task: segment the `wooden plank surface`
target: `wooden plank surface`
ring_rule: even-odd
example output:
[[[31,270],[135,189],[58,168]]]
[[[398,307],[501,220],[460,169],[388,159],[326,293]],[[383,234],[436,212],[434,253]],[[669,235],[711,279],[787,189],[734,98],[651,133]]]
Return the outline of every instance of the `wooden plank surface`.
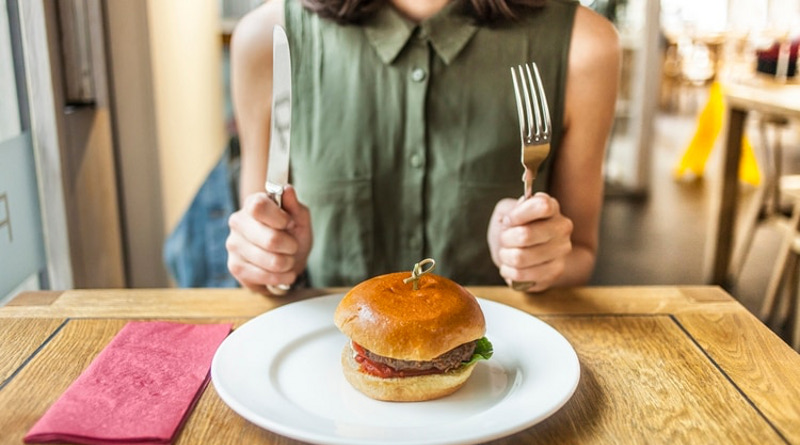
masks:
[[[65,291],[48,305],[16,305],[14,299],[8,306],[0,308],[0,317],[45,318],[51,317],[92,318],[112,317],[147,318],[240,317],[253,317],[276,307],[306,298],[332,292],[325,290],[308,290],[289,297],[266,297],[241,289],[139,289],[135,290],[115,289],[98,289],[94,290],[71,290]],[[29,298],[25,293],[16,298]]]
[[[11,301],[6,304],[9,306],[18,306],[22,307],[39,306],[49,306],[57,299],[58,299],[63,292],[61,291],[38,291],[34,292],[25,292],[18,295]]]
[[[493,442],[497,444],[535,443],[610,443],[621,440],[639,443],[782,443],[782,439],[765,419],[676,322],[668,315],[640,316],[588,315],[584,316],[545,316],[541,318],[561,332],[575,347],[582,365],[581,380],[574,396],[564,407],[547,420],[517,435]],[[0,393],[0,430],[9,442],[18,443],[27,431],[112,339],[128,319],[72,319],[58,333]],[[188,421],[177,443],[296,443],[290,440],[250,424],[224,404],[210,384]],[[179,321],[208,323],[230,321],[240,326],[247,318],[230,319],[192,318]],[[36,388],[36,397],[31,397],[31,388]]]
[[[259,427],[240,416],[226,405],[220,398],[214,388],[210,383],[177,441],[175,445],[214,444],[272,444],[276,445],[297,444],[298,442]]]
[[[637,443],[800,443],[800,381],[800,357],[722,290],[715,287],[615,287],[564,289],[530,297],[505,288],[469,288],[475,295],[514,306],[534,314],[560,331],[574,345],[581,363],[581,380],[574,396],[554,416],[514,436],[493,442],[497,444],[535,443],[612,443],[621,441]],[[26,432],[130,319],[155,319],[200,323],[233,322],[236,327],[265,311],[307,297],[344,292],[344,288],[311,290],[289,298],[267,298],[241,290],[120,290],[68,291],[58,294],[24,294],[0,311],[0,352],[12,351],[18,363],[54,332],[68,314],[71,318],[23,367],[8,365],[3,372],[14,375],[0,391],[0,442],[19,443]],[[209,384],[178,439],[178,443],[296,443],[249,423],[224,404]]]
[[[25,434],[44,413],[80,374],[126,322],[126,320],[83,320],[68,322],[59,332],[0,392],[0,428],[7,443],[21,443]]]
[[[649,444],[700,443],[782,443],[781,439],[770,426],[703,353],[668,316],[630,317],[542,317],[565,336],[576,349],[581,363],[581,380],[575,394],[567,404],[550,418],[517,436],[496,442],[509,444],[522,443],[645,443]]]
[[[20,320],[17,319],[0,319],[0,368],[0,389],[5,383],[30,356],[34,354],[38,347],[43,344],[52,333],[56,331],[63,321],[62,319]]]
[[[744,308],[721,288],[709,286],[685,287],[663,286],[625,286],[609,287],[587,287],[560,289],[554,289],[541,294],[530,295],[502,287],[469,287],[468,290],[478,297],[494,300],[520,309],[535,315],[573,315],[596,314],[600,315],[621,314],[672,314],[681,312],[698,310],[701,306],[706,310],[719,311],[736,311]]]
[[[686,330],[730,378],[734,381],[744,394],[776,427],[789,443],[800,444],[800,355],[792,349],[772,332],[764,328],[763,324],[751,314],[743,312],[722,314],[709,312],[690,314],[683,314],[676,317]]]
[[[0,391],[0,443],[22,443],[23,436],[69,386],[77,378],[129,320],[125,319],[85,319],[83,320],[69,320],[49,342]],[[225,320],[213,319],[205,319],[201,321],[194,320],[171,320],[195,323],[219,323]],[[226,320],[238,326],[246,320]]]
[[[15,300],[5,307],[0,308],[0,317],[74,317],[170,317],[179,318],[202,317],[253,317],[276,307],[306,298],[347,292],[348,288],[305,289],[285,297],[266,297],[241,289],[145,289],[127,290],[121,289],[69,290],[62,293],[49,304],[25,305],[15,304]],[[536,315],[559,314],[670,314],[696,310],[701,306],[706,310],[721,312],[743,310],[742,306],[720,288],[703,286],[692,287],[652,286],[644,287],[625,286],[557,289],[537,295],[530,295],[502,287],[467,287],[475,296],[501,302]],[[22,294],[17,299],[30,299],[32,294]]]

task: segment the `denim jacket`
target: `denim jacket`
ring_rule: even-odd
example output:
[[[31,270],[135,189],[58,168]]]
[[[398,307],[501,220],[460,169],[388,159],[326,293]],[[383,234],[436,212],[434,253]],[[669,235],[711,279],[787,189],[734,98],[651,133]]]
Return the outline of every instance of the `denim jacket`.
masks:
[[[229,233],[228,218],[238,207],[239,148],[238,139],[234,137],[230,141],[223,155],[209,174],[178,224],[165,241],[163,249],[163,257],[169,272],[179,287],[237,287],[238,283],[229,272],[227,266],[227,253],[225,242]]]

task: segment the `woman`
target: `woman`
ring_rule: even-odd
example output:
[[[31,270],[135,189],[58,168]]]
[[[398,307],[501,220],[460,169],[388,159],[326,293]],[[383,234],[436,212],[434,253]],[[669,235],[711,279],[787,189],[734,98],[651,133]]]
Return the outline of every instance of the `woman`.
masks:
[[[241,207],[228,221],[232,232],[227,240],[229,270],[243,286],[265,294],[267,285],[292,283],[307,270],[313,286],[347,286],[377,274],[406,269],[427,256],[437,260],[437,272],[464,284],[529,283],[525,291],[538,292],[554,286],[583,285],[590,278],[596,257],[603,190],[602,163],[614,113],[620,57],[617,33],[606,19],[574,2],[563,0],[272,0],[247,15],[238,25],[232,40],[233,97],[242,148]],[[283,194],[283,210],[270,201],[263,191],[269,142],[272,62],[272,27],[284,24],[291,44],[293,89],[292,187]],[[553,120],[554,133],[550,156],[539,170],[532,199],[513,199],[522,193],[519,132],[510,67],[535,61],[541,71]]]

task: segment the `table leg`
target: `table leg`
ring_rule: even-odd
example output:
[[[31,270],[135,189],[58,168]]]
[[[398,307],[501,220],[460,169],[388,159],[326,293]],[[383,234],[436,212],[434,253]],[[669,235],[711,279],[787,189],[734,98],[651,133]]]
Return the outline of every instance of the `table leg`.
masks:
[[[746,110],[729,107],[722,157],[722,169],[720,177],[721,185],[716,203],[718,207],[711,214],[709,226],[709,243],[706,248],[706,256],[708,260],[705,269],[705,283],[714,284],[730,289],[733,279],[728,275],[733,251],[735,235],[735,222],[737,210],[739,168],[741,155],[741,144],[747,112]]]

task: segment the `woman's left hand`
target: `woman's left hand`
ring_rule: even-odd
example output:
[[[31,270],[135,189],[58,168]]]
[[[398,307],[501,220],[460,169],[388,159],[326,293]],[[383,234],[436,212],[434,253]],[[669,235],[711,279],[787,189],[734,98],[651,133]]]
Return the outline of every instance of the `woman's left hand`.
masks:
[[[559,202],[544,192],[539,192],[528,199],[504,199],[498,202],[493,212],[487,234],[492,259],[502,276],[508,284],[523,282],[532,283],[524,290],[528,292],[539,292],[551,287],[561,277],[565,270],[566,258],[572,250],[571,236],[573,231],[573,221],[561,213]]]

